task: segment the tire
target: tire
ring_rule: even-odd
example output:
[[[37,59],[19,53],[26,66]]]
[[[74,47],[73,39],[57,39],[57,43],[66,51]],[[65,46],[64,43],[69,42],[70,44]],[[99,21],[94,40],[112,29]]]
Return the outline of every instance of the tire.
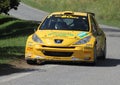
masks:
[[[45,61],[40,60],[36,60],[37,65],[44,65]]]
[[[101,56],[99,58],[103,60],[107,59],[106,58],[106,40],[104,46],[104,47],[101,51]]]
[[[36,65],[37,64],[35,60],[26,60],[27,64],[32,65]]]

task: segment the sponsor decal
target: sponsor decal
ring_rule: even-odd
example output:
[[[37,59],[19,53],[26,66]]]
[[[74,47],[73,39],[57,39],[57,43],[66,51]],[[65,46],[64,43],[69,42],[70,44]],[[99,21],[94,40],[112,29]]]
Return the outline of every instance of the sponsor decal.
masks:
[[[74,34],[68,33],[57,32],[53,32],[47,35],[50,36],[56,36],[65,37],[74,36]]]
[[[26,51],[27,50],[28,51],[32,51],[34,49],[31,47],[27,47]]]
[[[89,34],[85,32],[81,32],[77,35],[81,38],[82,38],[88,35]]]

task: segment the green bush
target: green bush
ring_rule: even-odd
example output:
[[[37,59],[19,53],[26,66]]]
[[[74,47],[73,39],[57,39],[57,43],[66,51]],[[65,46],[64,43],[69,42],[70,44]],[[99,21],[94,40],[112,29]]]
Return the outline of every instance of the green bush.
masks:
[[[37,23],[32,21],[28,21],[22,20],[7,16],[4,16],[0,15],[0,21],[3,21],[0,24],[0,63],[5,63],[10,61],[16,59],[24,58],[24,53],[26,41],[27,37],[34,32],[34,28],[37,28],[38,24]]]

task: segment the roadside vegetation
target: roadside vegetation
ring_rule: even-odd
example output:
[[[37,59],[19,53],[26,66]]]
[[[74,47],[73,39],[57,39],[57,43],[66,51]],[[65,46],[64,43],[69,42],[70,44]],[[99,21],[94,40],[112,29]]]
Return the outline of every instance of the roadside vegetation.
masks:
[[[24,52],[26,40],[28,36],[29,35],[34,32],[34,27],[35,29],[38,25],[38,24],[32,21],[27,21],[18,19],[4,15],[0,15],[0,63],[6,63],[12,61],[16,59],[19,59],[24,58]]]
[[[96,15],[96,17],[100,24],[104,24],[114,26],[120,27],[120,0],[20,0],[26,4],[30,5],[34,7],[48,12],[61,11],[67,10],[78,11],[85,11],[94,12]]]
[[[0,13],[3,13],[8,14],[8,11],[12,9],[18,10],[17,9],[18,5],[20,4],[20,0],[0,0]]]

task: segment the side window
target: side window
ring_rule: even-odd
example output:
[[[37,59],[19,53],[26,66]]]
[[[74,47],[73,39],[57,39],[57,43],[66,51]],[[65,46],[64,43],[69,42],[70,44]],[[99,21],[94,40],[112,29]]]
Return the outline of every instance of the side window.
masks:
[[[94,33],[98,32],[97,31],[97,25],[93,17],[91,15],[91,22],[93,34]]]

